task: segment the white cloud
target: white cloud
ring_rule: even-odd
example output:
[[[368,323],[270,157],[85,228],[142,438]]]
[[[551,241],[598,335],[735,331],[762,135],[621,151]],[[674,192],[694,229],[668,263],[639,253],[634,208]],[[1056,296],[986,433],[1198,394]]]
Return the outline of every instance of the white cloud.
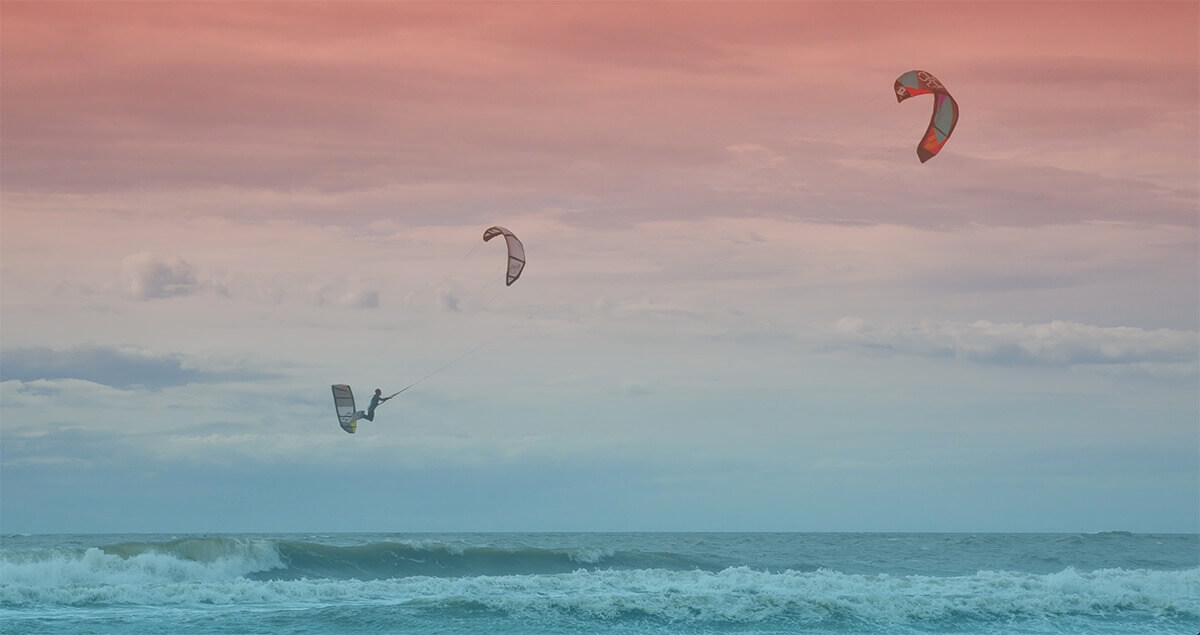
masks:
[[[245,368],[241,361],[216,358],[207,358],[124,347],[87,345],[66,349],[55,349],[48,347],[19,347],[2,349],[3,364],[0,368],[0,382],[14,380],[33,382],[40,380],[80,380],[122,389],[141,388],[154,390],[194,383],[212,383],[259,380],[270,376]]]
[[[319,306],[328,304],[355,309],[374,309],[380,307],[380,291],[372,285],[358,281],[342,281],[319,289],[314,303]]]
[[[338,300],[340,304],[353,308],[379,308],[379,292],[375,290],[361,289],[350,289]]]
[[[437,298],[439,308],[449,312],[455,312],[459,311],[460,297],[454,290],[446,287],[441,287],[437,289]]]
[[[122,261],[122,287],[133,299],[142,300],[192,294],[200,290],[202,286],[198,283],[195,267],[177,256],[161,257],[145,251],[125,257]]]
[[[1066,321],[1055,321],[1041,324],[995,323],[984,320],[965,322],[925,320],[915,324],[901,325],[875,324],[853,316],[838,320],[833,329],[836,346],[926,357],[948,357],[989,364],[1070,366],[1085,365],[1185,365],[1194,369],[1200,355],[1200,334],[1194,331],[1163,329],[1150,330],[1134,327],[1105,327]]]

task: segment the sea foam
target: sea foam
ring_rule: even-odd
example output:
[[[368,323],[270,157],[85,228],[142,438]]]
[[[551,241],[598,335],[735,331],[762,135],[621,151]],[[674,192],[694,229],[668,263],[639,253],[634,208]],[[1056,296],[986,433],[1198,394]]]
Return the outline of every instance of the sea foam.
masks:
[[[8,634],[51,614],[118,616],[128,611],[192,619],[205,614],[237,630],[240,619],[287,610],[309,614],[315,631],[326,614],[360,623],[419,629],[461,622],[465,631],[499,629],[519,633],[553,623],[557,632],[660,628],[697,632],[746,625],[765,632],[808,630],[819,632],[981,632],[1001,630],[1032,633],[1103,632],[1177,632],[1200,622],[1200,568],[1162,570],[1113,567],[1088,571],[1069,566],[1050,573],[984,569],[967,575],[926,575],[887,573],[849,573],[830,568],[769,570],[750,566],[712,567],[710,556],[692,552],[626,551],[615,547],[500,545],[450,541],[392,539],[319,543],[313,540],[230,538],[217,537],[126,543],[82,549],[5,550],[0,564],[0,625]]]

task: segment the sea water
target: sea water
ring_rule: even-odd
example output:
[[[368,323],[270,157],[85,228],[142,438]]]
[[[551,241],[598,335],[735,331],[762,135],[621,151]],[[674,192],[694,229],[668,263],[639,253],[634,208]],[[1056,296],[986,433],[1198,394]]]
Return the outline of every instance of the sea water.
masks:
[[[1116,533],[1090,534],[622,533],[111,535],[5,535],[0,541],[0,633],[542,633],[1168,633],[1190,635],[1200,632],[1200,536]]]

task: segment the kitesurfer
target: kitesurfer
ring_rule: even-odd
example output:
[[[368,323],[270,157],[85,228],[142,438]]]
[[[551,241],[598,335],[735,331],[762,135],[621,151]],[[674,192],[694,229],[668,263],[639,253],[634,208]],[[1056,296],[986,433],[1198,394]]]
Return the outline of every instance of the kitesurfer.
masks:
[[[378,406],[392,397],[383,397],[381,389],[377,388],[370,402],[368,410],[364,413],[362,411],[358,411],[356,419],[364,419],[369,421],[373,421],[375,411]]]

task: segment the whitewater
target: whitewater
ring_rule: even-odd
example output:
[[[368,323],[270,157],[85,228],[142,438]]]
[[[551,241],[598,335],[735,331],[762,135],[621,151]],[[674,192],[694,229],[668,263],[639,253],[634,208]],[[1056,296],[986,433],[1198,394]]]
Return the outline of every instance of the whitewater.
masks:
[[[0,536],[0,633],[368,633],[391,632],[487,633],[1083,633],[1200,633],[1200,535],[1110,533],[1090,534],[630,533],[95,535]]]

